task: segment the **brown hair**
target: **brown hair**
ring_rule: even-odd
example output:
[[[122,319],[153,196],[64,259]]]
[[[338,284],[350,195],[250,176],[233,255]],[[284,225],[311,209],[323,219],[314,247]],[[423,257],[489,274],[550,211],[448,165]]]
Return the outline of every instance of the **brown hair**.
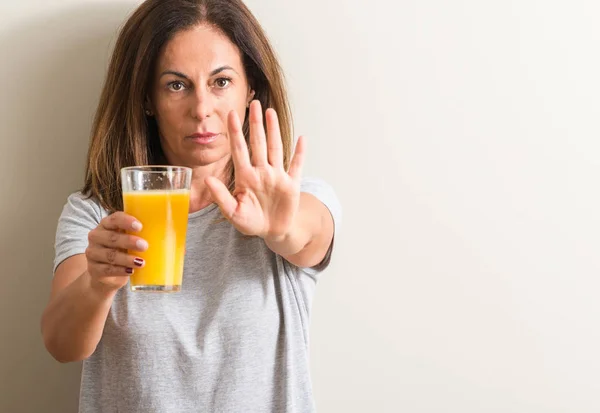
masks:
[[[292,148],[292,122],[282,70],[271,46],[260,24],[241,0],[147,0],[133,13],[120,31],[113,53],[93,124],[85,177],[84,194],[96,198],[105,209],[111,212],[122,209],[120,168],[131,166],[161,164],[165,163],[154,118],[144,115],[144,104],[152,83],[152,78],[159,55],[165,44],[179,32],[200,24],[207,24],[218,28],[239,48],[249,84],[264,109],[270,107],[275,109],[279,117],[284,154],[284,167],[288,169]],[[234,183],[233,163],[229,163],[229,188],[233,191]],[[247,142],[249,137],[248,115],[242,125]]]

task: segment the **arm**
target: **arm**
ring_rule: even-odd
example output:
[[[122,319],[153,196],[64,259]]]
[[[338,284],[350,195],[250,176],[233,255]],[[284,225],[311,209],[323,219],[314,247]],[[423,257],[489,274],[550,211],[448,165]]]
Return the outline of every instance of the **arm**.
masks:
[[[78,361],[88,358],[94,351],[102,335],[103,330],[116,290],[107,289],[95,282],[87,271],[87,261],[85,255],[81,254],[65,260],[57,269],[53,280],[50,301],[42,316],[41,326],[45,347],[54,358],[60,362],[67,362]]]
[[[84,254],[78,253],[71,255],[58,265],[52,284],[51,297],[42,317],[41,328],[45,346],[52,356],[60,362],[80,361],[92,355],[101,339],[107,317],[117,291],[127,284],[134,268],[144,267],[144,261],[123,251],[145,251],[148,243],[139,237],[124,232],[138,232],[142,226],[136,219],[121,212],[117,212],[105,218],[87,234],[87,247]],[[81,251],[82,243],[86,229],[80,222],[87,221],[84,214],[79,221],[76,215],[71,214],[76,208],[69,206],[59,225],[59,248],[68,251]],[[72,220],[70,230],[65,229],[65,223]],[[66,246],[64,242],[77,244],[77,248]]]
[[[240,121],[235,111],[230,112],[228,119],[228,127],[232,156],[235,172],[235,189],[232,195],[225,184],[215,177],[206,177],[205,182],[224,216],[242,234],[262,237],[270,249],[296,266],[305,268],[317,266],[325,259],[334,237],[334,218],[328,207],[309,191],[301,192],[301,174],[305,149],[304,138],[300,136],[288,170],[284,169],[283,148],[276,112],[272,109],[266,109],[266,133],[264,129],[260,102],[254,101],[250,107],[250,134],[249,143],[252,148],[252,157],[250,155]]]
[[[313,195],[306,193],[301,193],[299,207],[296,217],[288,234],[277,238],[266,237],[265,242],[272,251],[281,256],[291,263],[299,267],[312,267],[318,265],[325,257],[333,239],[334,231],[333,217],[327,207]]]

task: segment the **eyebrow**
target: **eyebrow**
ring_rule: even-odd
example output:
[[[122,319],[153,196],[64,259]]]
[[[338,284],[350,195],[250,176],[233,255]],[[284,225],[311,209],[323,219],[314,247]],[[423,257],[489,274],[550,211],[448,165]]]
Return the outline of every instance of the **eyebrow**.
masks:
[[[168,70],[161,73],[160,77],[170,74],[187,80],[189,81],[190,79],[189,77],[182,73],[177,71]],[[211,71],[210,74],[211,77],[226,70],[232,70],[233,72],[238,73],[230,66],[225,65]]]

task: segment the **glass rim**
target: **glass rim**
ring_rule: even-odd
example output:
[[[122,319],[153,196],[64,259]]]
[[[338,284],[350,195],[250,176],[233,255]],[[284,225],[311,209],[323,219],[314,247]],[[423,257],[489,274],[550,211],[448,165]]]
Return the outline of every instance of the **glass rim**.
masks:
[[[163,173],[168,171],[175,172],[185,172],[189,171],[191,174],[192,169],[188,167],[183,166],[163,165],[143,165],[139,166],[135,166],[125,167],[121,168],[121,172],[127,172],[134,171],[148,173]]]

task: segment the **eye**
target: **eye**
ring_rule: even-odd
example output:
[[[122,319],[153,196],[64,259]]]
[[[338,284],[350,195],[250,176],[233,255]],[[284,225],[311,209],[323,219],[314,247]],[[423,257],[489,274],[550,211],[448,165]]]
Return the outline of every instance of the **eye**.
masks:
[[[225,88],[230,84],[231,80],[232,79],[226,78],[218,78],[215,82],[215,84],[218,88],[223,89]]]
[[[180,81],[172,81],[174,82],[170,82],[167,86],[169,90],[176,92],[178,92],[184,89],[185,87],[184,83]]]

